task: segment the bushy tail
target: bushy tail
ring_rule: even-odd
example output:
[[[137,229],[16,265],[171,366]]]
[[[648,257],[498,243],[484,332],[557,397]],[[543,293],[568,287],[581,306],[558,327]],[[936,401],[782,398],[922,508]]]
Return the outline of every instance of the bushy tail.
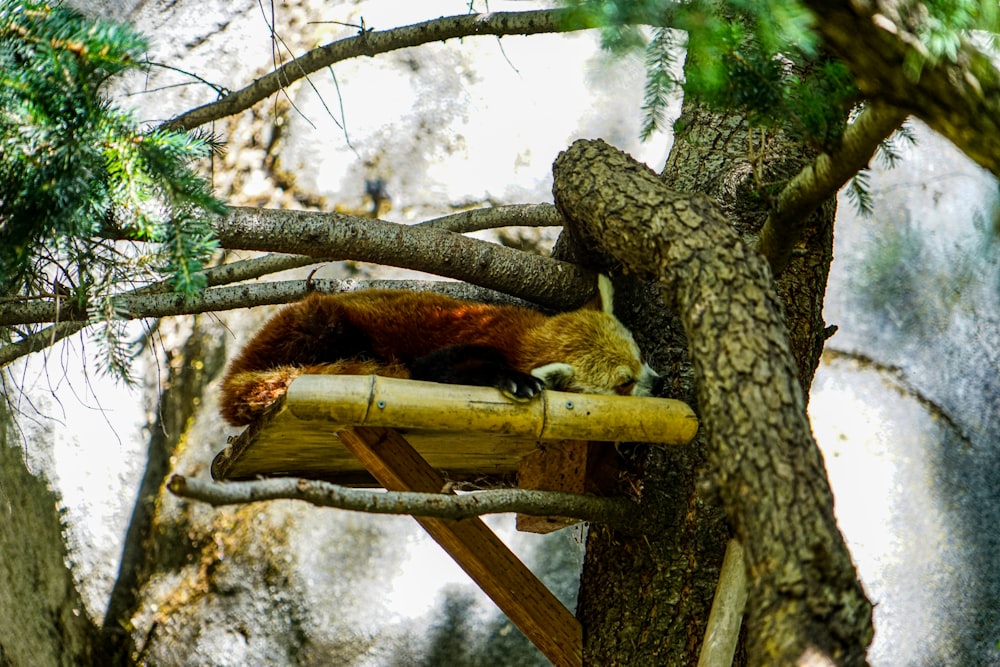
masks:
[[[230,373],[224,378],[221,388],[220,414],[232,426],[245,426],[263,414],[285,395],[292,380],[301,375],[315,374],[367,375],[374,374],[391,377],[408,378],[410,373],[400,363],[384,364],[372,361],[354,360],[344,360],[331,363],[302,366],[287,365],[265,370],[255,370]]]

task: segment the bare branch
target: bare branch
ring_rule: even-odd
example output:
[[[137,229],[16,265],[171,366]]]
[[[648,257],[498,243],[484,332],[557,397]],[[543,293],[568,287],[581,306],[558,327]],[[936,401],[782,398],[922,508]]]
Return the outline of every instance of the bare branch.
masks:
[[[525,301],[512,298],[492,290],[456,282],[376,280],[372,281],[340,280],[304,280],[276,281],[222,287],[205,290],[197,296],[186,296],[174,293],[131,292],[114,298],[115,314],[122,319],[155,318],[213,312],[268,305],[282,304],[301,299],[313,292],[330,294],[367,289],[403,289],[419,291],[437,291],[457,298],[496,303],[515,303],[527,305]],[[57,304],[54,300],[35,300],[9,306],[0,315],[0,326],[51,322],[88,324],[92,320],[85,309],[73,307],[64,301]],[[42,339],[36,345],[48,346]]]
[[[487,208],[427,222],[431,229],[333,213],[234,208],[229,216],[214,222],[222,246],[232,249],[269,250],[275,253],[208,269],[205,273],[209,287],[250,280],[270,273],[341,258],[375,262],[422,270],[466,281],[473,284],[428,287],[461,298],[506,303],[505,293],[526,303],[534,303],[559,310],[577,307],[592,295],[594,283],[590,273],[576,266],[437,229],[452,226],[465,230],[517,224],[560,224],[561,220],[550,204]],[[416,289],[419,285],[384,282],[294,281],[235,286],[206,290],[196,297],[186,297],[172,292],[165,280],[115,297],[116,313],[124,318],[162,317],[283,303],[304,297],[309,291],[336,292],[369,287]],[[0,366],[81,330],[90,319],[86,308],[73,307],[67,300],[36,300],[5,306],[0,316],[0,327],[60,321],[59,330],[48,329],[0,348]]]
[[[341,61],[361,56],[371,57],[381,53],[450,39],[482,35],[505,36],[578,31],[595,27],[590,19],[573,10],[539,10],[519,12],[498,12],[483,14],[467,14],[440,18],[408,26],[381,31],[365,30],[353,37],[342,39],[312,50],[262,77],[251,84],[216,101],[186,112],[164,124],[171,129],[191,129],[242,111],[298,80],[320,69]],[[653,21],[652,17],[645,17],[646,22]]]
[[[906,114],[902,110],[873,102],[864,109],[845,131],[837,150],[820,155],[790,181],[780,193],[776,208],[769,215],[760,234],[758,249],[768,260],[773,275],[778,275],[786,266],[810,214],[825,200],[834,195],[849,179],[866,166],[881,142],[905,120]]]
[[[207,285],[216,286],[255,279],[265,275],[325,262],[326,258],[320,258],[303,255],[292,255],[276,253],[244,260],[240,260],[214,267],[206,271]],[[164,283],[165,288],[170,286]]]
[[[417,227],[445,230],[455,233],[466,233],[488,229],[511,226],[539,227],[562,226],[565,222],[553,204],[525,204],[493,207],[469,210],[419,223]]]
[[[321,481],[290,478],[277,478],[253,481],[220,483],[197,478],[174,475],[166,487],[177,496],[206,502],[216,506],[280,499],[302,500],[314,505],[380,514],[408,515],[456,520],[489,514],[516,512],[536,516],[555,516],[576,518],[588,521],[606,523],[633,530],[645,524],[638,505],[624,498],[606,498],[568,493],[515,489],[479,491],[461,495],[411,492],[376,492],[349,488]]]
[[[61,322],[26,337],[20,341],[0,346],[0,367],[4,366],[21,357],[46,348],[61,340],[74,334],[85,328],[86,323],[80,322]]]
[[[229,215],[214,224],[214,230],[222,246],[228,248],[309,255],[326,258],[351,259],[413,269],[457,279],[487,287],[552,308],[563,310],[578,307],[594,294],[595,282],[593,274],[575,265],[448,232],[334,213],[247,208],[232,208]]]
[[[882,362],[868,355],[855,351],[843,350],[827,345],[823,351],[824,358],[827,362],[839,360],[849,361],[878,373],[883,381],[894,386],[898,392],[921,405],[933,419],[940,422],[962,442],[963,446],[971,450],[975,447],[973,437],[957,419],[953,417],[947,408],[929,396],[917,386],[902,368]]]

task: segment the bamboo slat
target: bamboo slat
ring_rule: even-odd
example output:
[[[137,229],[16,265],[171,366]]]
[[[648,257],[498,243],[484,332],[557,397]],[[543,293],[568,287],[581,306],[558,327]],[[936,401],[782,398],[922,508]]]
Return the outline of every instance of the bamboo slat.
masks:
[[[528,402],[514,402],[492,388],[442,384],[373,376],[309,375],[293,381],[284,400],[238,436],[215,459],[211,470],[215,479],[247,479],[262,475],[288,475],[350,483],[372,482],[362,463],[335,439],[336,431],[353,426],[397,428],[431,466],[454,479],[511,475],[518,470],[520,459],[535,450],[538,440],[636,441],[663,444],[685,444],[693,438],[699,425],[691,409],[684,402],[655,398],[588,395],[548,391]]]

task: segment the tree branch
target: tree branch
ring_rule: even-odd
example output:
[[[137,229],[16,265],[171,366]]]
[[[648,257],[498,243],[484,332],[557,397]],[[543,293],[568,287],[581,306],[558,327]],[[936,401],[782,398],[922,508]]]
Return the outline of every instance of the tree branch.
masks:
[[[965,40],[953,61],[943,58],[933,59],[912,29],[900,16],[921,17],[925,12],[909,11],[908,3],[897,0],[881,0],[870,2],[807,0],[806,4],[817,17],[816,28],[832,51],[848,64],[855,75],[859,89],[870,99],[883,101],[915,115],[951,141],[969,157],[996,175],[1000,175],[1000,74],[988,58]]]
[[[564,221],[552,204],[524,204],[475,209],[431,219],[418,223],[414,227],[437,229],[461,234],[488,229],[512,226],[562,226]],[[336,260],[332,258],[315,257],[307,255],[291,255],[284,253],[273,253],[262,256],[215,266],[205,272],[209,287],[253,279],[273,273]],[[104,237],[116,240],[132,240],[120,232],[105,229]],[[170,291],[170,283],[163,281],[146,289],[163,292]],[[368,220],[368,218],[355,218],[359,220]]]
[[[87,324],[83,322],[60,322],[28,336],[19,341],[0,346],[0,367],[4,366],[21,357],[46,348],[61,340],[81,331]]]
[[[332,294],[367,289],[403,289],[419,291],[435,291],[459,298],[478,301],[528,304],[491,290],[456,282],[433,281],[353,280],[304,280],[276,281],[221,287],[205,290],[195,296],[186,296],[175,293],[162,293],[134,292],[114,297],[114,312],[122,319],[141,319],[194,314],[285,303],[301,299],[312,293]],[[88,324],[91,319],[86,309],[74,307],[64,302],[35,300],[9,306],[0,315],[0,326],[54,322]]]
[[[326,258],[351,259],[413,269],[444,276],[487,287],[558,310],[566,310],[578,307],[593,295],[596,284],[592,273],[576,265],[536,255],[448,232],[334,213],[247,208],[232,208],[229,215],[214,224],[214,232],[224,248],[300,254]]]
[[[959,421],[941,404],[922,391],[907,375],[903,368],[881,362],[870,356],[860,352],[843,350],[827,345],[823,352],[825,361],[847,360],[858,364],[863,368],[872,370],[879,374],[882,381],[893,385],[898,392],[907,398],[916,401],[936,421],[940,422],[958,438],[967,450],[972,451],[975,447],[973,437]]]
[[[213,267],[206,271],[207,285],[211,287],[256,279],[270,274],[325,262],[326,258],[320,258],[303,255],[291,255],[280,253],[273,253],[262,256],[228,263]],[[162,292],[170,289],[169,283],[162,282]]]
[[[273,254],[210,268],[205,272],[209,287],[250,280],[279,271],[342,258],[390,264],[456,278],[473,284],[436,285],[431,288],[461,298],[493,302],[508,302],[506,294],[525,305],[535,303],[558,310],[575,308],[592,296],[594,285],[591,274],[579,267],[442,230],[452,227],[466,231],[518,224],[562,224],[553,206],[544,204],[479,209],[410,226],[334,213],[234,208],[229,216],[213,223],[223,248],[273,251]],[[301,298],[313,291],[332,293],[368,287],[419,289],[418,284],[393,282],[287,281],[209,289],[191,298],[170,291],[170,285],[164,281],[115,296],[116,311],[124,318],[162,317],[283,303]],[[5,305],[0,315],[0,326],[60,322],[57,326],[0,347],[0,366],[79,331],[91,320],[86,309],[52,299]]]
[[[278,478],[240,482],[216,482],[174,474],[166,487],[177,496],[206,502],[215,506],[281,499],[302,500],[320,507],[330,507],[379,514],[408,515],[456,520],[489,514],[514,512],[536,516],[560,516],[611,524],[632,530],[645,524],[638,505],[624,498],[606,498],[568,493],[515,489],[488,490],[459,495],[411,492],[377,492],[353,489],[322,481],[288,478]]]
[[[760,233],[757,248],[769,262],[773,276],[780,274],[790,260],[793,249],[800,239],[807,218],[822,202],[831,197],[860,170],[864,169],[882,141],[900,126],[906,116],[905,112],[878,102],[868,105],[846,129],[839,145],[833,152],[821,154],[790,181],[780,193],[775,209],[771,211]]]
[[[4,366],[21,357],[46,348],[61,340],[83,330],[90,322],[84,310],[75,309],[64,300],[60,304],[53,301],[35,301],[18,304],[7,304],[0,316],[0,326],[22,324],[51,322],[55,324],[15,342],[0,346],[0,366]],[[209,286],[253,279],[270,273],[315,263],[322,260],[304,256],[268,255],[263,257],[239,261],[211,268],[206,271],[206,279]],[[124,293],[121,297],[143,299],[156,294],[163,294],[176,300],[180,295],[168,294],[170,286],[167,280]],[[146,313],[141,300],[135,305],[136,318],[154,316]]]
[[[474,209],[418,223],[416,227],[438,229],[462,234],[487,229],[510,226],[542,227],[551,226],[561,226],[565,223],[555,206],[548,204],[524,204]]]
[[[186,112],[163,124],[167,128],[188,130],[242,111],[298,80],[318,70],[344,60],[361,56],[371,57],[378,54],[434,42],[479,35],[505,36],[578,31],[595,27],[592,16],[570,9],[557,9],[516,12],[498,12],[483,14],[466,14],[440,18],[408,26],[381,31],[363,30],[356,36],[339,40],[312,50],[282,66],[241,89],[230,93],[221,99]],[[641,23],[656,23],[655,17],[647,16],[642,18]],[[639,16],[632,21],[639,23]]]

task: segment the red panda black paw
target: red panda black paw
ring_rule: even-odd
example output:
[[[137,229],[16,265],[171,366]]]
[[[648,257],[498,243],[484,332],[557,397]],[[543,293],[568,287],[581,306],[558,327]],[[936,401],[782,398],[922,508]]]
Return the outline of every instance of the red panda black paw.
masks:
[[[544,381],[529,374],[521,372],[512,367],[499,350],[488,346],[474,345],[461,345],[444,348],[417,359],[410,364],[410,378],[417,380],[424,380],[444,383],[494,387],[510,398],[517,401],[528,401],[545,388]]]
[[[509,369],[509,376],[498,376],[492,385],[498,389],[507,397],[519,402],[528,401],[545,389],[545,384],[539,379],[527,374],[521,373],[513,369]]]

